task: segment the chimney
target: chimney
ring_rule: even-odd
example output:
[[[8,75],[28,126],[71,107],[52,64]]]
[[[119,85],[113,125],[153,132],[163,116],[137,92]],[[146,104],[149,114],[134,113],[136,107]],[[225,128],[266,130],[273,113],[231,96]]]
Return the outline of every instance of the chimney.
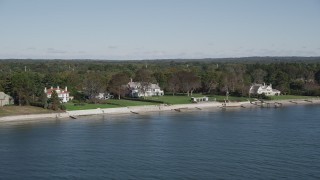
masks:
[[[67,86],[65,86],[65,91],[67,91]]]
[[[51,86],[51,89],[53,89],[53,86]]]
[[[130,78],[130,82],[133,82],[132,78]]]
[[[57,87],[58,91],[60,89],[58,85]]]
[[[47,88],[45,86],[44,91],[46,94],[47,92]]]

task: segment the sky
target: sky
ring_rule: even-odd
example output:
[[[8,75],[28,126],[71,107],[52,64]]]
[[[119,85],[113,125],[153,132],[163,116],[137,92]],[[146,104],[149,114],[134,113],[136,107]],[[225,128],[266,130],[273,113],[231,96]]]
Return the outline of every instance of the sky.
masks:
[[[120,60],[160,59],[185,58],[214,58],[260,56],[320,56],[320,0],[184,0],[36,0],[0,0],[0,59],[13,58],[25,59],[29,58],[36,59],[97,59]]]

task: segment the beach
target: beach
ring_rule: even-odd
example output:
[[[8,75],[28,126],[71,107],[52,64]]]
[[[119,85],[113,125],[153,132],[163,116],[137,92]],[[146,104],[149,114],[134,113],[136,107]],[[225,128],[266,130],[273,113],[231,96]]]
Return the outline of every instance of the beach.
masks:
[[[295,99],[285,100],[263,101],[258,101],[248,102],[250,101],[242,102],[226,102],[228,103],[220,102],[207,102],[188,104],[169,105],[165,104],[155,105],[133,106],[114,108],[101,108],[84,110],[80,110],[68,111],[60,113],[35,114],[27,115],[20,115],[8,116],[0,117],[0,122],[23,121],[33,120],[50,119],[66,119],[71,118],[75,119],[79,116],[102,115],[107,115],[130,114],[140,114],[150,112],[173,111],[180,112],[194,110],[210,109],[229,108],[278,108],[287,106],[300,105],[320,104],[320,98],[314,98],[312,99]]]

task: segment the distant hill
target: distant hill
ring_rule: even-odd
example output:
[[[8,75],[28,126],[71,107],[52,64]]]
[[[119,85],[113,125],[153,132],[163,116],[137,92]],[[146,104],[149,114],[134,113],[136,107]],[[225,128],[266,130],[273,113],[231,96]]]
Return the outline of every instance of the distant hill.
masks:
[[[178,62],[215,62],[219,63],[232,62],[237,63],[235,62],[248,63],[255,63],[259,62],[264,63],[287,62],[320,62],[320,57],[309,57],[287,56],[283,57],[271,56],[256,56],[252,57],[237,57],[231,58],[233,57],[227,58],[213,58],[191,59],[152,59],[130,60],[107,60],[101,59],[0,59],[0,61],[15,61],[17,62],[22,61],[26,62],[31,61],[82,61],[103,62],[117,63],[124,62],[146,62],[144,61],[151,62],[149,61],[156,62],[173,62],[171,61]]]

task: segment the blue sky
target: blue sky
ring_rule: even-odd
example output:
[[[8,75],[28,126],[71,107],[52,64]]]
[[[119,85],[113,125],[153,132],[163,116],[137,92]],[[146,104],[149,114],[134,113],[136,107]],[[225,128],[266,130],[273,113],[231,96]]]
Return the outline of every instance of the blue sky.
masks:
[[[0,0],[0,58],[26,58],[101,59],[154,59],[177,58],[210,58],[256,56],[320,56],[320,0],[185,0],[52,0]]]

